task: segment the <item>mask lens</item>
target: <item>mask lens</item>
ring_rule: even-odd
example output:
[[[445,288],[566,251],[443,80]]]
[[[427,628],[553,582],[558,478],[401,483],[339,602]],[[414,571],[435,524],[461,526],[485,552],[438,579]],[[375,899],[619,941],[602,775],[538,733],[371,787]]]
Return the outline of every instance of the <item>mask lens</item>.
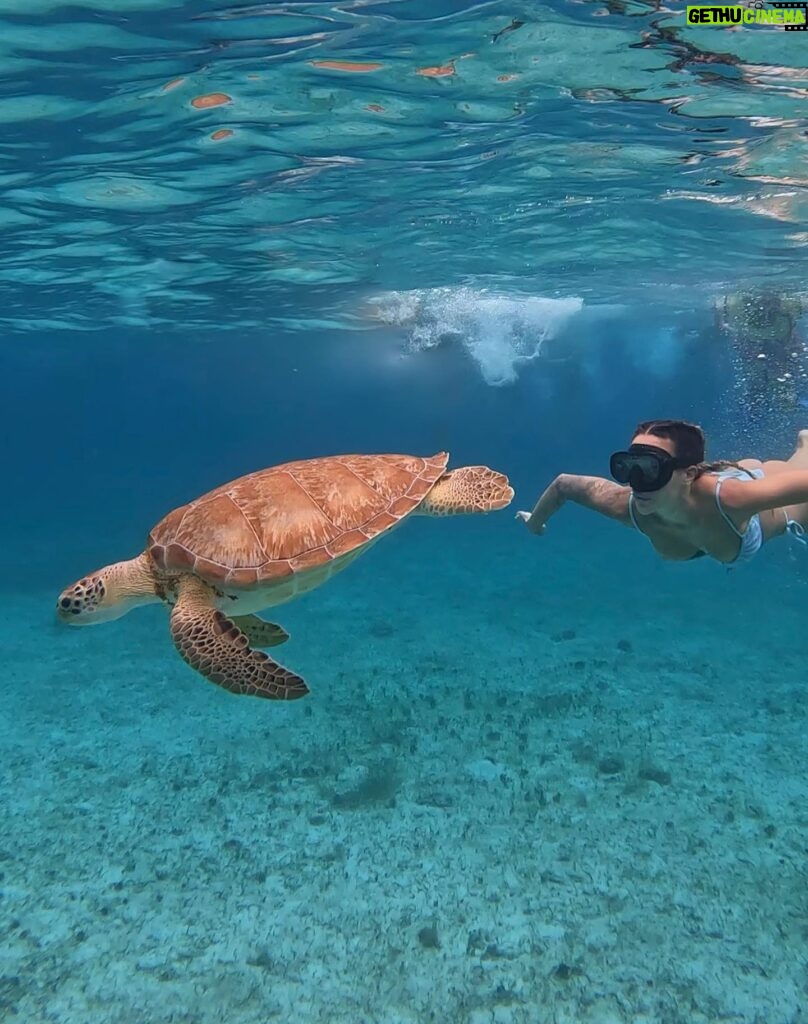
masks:
[[[630,485],[632,489],[638,492],[651,492],[662,488],[671,478],[673,467],[673,459],[665,460],[653,452],[615,452],[610,461],[610,470],[613,477],[618,483]]]
[[[630,470],[628,481],[633,490],[640,492],[656,490],[663,485],[661,465],[655,460],[650,459],[646,456],[637,461]]]

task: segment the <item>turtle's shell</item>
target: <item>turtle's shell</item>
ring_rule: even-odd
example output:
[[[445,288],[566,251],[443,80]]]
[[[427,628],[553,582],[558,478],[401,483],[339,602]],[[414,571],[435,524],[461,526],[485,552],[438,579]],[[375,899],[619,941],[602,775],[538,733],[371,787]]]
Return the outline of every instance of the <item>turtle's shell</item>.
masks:
[[[249,474],[222,486],[169,513],[150,532],[147,547],[158,569],[169,573],[192,572],[214,585],[223,584],[235,589],[262,586],[296,573],[315,571],[375,539],[415,509],[446,470],[448,453],[439,453],[429,458],[395,454],[331,456],[292,462]]]

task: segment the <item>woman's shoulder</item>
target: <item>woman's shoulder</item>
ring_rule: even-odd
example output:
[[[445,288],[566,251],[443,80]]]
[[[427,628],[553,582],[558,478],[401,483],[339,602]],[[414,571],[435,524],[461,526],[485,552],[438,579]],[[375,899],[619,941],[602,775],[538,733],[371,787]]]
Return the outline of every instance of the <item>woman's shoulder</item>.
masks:
[[[716,482],[732,478],[742,480],[760,479],[765,475],[760,460],[752,459],[746,459],[738,461],[718,461],[700,466],[698,476],[695,483],[704,482],[705,488],[710,490],[714,489]]]

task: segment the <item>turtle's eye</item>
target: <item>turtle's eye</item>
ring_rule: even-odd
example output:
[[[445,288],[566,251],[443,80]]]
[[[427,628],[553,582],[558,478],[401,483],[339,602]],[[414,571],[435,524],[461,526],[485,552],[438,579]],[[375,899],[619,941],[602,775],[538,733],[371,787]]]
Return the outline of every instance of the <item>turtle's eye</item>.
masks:
[[[60,602],[60,604],[63,609],[68,609],[71,605],[71,600],[67,597],[63,597]]]

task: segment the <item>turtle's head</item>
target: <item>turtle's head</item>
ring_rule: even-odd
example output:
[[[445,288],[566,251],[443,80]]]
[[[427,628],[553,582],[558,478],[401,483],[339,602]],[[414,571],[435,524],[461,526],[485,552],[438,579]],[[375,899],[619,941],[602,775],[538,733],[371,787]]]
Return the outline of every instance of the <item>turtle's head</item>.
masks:
[[[89,625],[117,619],[136,606],[158,600],[153,573],[145,555],[134,559],[109,565],[80,579],[62,591],[57,601],[56,609],[59,620],[71,625]]]

